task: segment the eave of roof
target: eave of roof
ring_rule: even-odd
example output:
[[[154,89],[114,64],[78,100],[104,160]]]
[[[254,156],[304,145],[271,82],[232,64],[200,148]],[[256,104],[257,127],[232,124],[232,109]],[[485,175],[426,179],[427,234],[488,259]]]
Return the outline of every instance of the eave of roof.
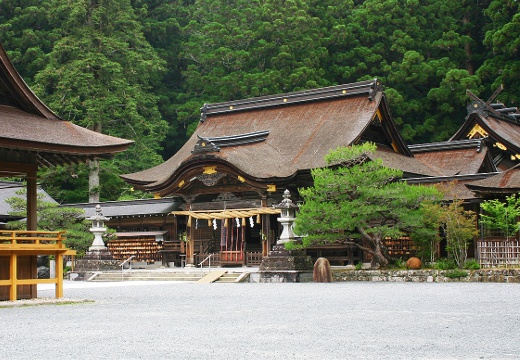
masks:
[[[61,119],[55,114],[34,94],[21,77],[14,67],[0,43],[0,84],[2,91],[6,91],[4,102],[0,106],[0,127],[2,131],[0,135],[0,149],[11,151],[34,154],[37,163],[41,166],[52,166],[79,162],[98,157],[109,157],[116,153],[126,150],[134,141],[113,137],[83,128]]]
[[[376,79],[369,81],[301,92],[208,105],[204,106],[202,119],[194,134],[176,154],[159,166],[136,173],[122,175],[123,179],[134,186],[164,194],[176,191],[173,186],[174,178],[181,167],[191,162],[199,165],[223,162],[254,181],[263,181],[267,179],[287,179],[299,172],[326,165],[323,158],[330,149],[353,144],[360,139],[361,135],[374,119],[378,110],[382,110],[384,121],[390,121],[385,99],[380,87],[380,82]],[[253,134],[261,131],[265,136],[261,141],[234,146],[227,146],[217,150],[200,153],[193,151],[196,145],[200,145],[203,139],[216,139],[241,134]],[[411,157],[400,135],[395,137],[396,146]],[[392,123],[389,130],[398,135],[397,129],[392,128]],[[417,168],[421,167],[425,168],[417,162]]]
[[[494,175],[494,176],[483,179],[472,183],[467,185],[470,190],[481,192],[515,192],[520,190],[520,165],[517,165],[503,172]]]

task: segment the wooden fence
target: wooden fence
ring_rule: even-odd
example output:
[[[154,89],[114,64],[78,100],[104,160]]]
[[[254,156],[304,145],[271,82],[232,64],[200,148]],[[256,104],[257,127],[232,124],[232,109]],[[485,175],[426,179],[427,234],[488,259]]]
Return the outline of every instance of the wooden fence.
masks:
[[[477,241],[477,251],[481,268],[506,267],[510,266],[515,267],[520,266],[520,241],[516,239],[512,240],[500,239],[485,239]]]

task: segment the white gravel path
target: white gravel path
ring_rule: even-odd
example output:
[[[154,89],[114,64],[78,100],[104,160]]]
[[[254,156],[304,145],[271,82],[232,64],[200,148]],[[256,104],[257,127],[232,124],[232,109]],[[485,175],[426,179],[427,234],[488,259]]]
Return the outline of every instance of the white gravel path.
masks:
[[[69,299],[94,301],[71,304],[0,308],[0,359],[287,359],[520,359],[520,284],[470,283],[384,283],[358,282],[319,284],[308,283],[290,284],[205,284],[173,282],[88,283],[65,281],[64,296]],[[53,297],[53,286],[39,285],[39,297]]]

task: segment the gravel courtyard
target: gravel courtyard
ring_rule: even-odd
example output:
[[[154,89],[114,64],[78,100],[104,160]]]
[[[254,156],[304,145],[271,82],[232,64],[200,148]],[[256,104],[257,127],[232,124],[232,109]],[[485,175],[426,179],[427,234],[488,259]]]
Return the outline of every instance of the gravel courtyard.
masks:
[[[344,359],[520,359],[520,284],[472,283],[375,283],[370,282],[271,284],[204,284],[170,282],[87,283],[65,281],[65,298],[94,300],[87,303],[14,307],[0,307],[0,358],[5,359]],[[40,285],[39,297],[52,297],[54,293],[50,285]]]

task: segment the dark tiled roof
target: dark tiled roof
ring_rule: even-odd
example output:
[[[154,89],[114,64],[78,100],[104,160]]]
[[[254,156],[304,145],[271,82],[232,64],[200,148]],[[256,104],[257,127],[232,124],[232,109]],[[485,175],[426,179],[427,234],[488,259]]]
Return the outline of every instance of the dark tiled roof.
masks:
[[[64,204],[63,206],[75,207],[84,209],[85,212],[84,217],[90,217],[96,214],[95,208],[98,203],[101,207],[102,214],[107,217],[129,217],[147,215],[166,215],[173,211],[179,210],[180,202],[173,198],[161,198],[159,199],[143,199],[137,200],[115,201],[96,203]]]
[[[94,157],[107,157],[124,150],[134,142],[128,140],[112,137],[83,128],[61,119],[48,108],[31,90],[16,71],[0,43],[0,126],[3,130],[0,134],[0,149],[17,153],[36,153],[39,165],[44,166],[77,162]]]
[[[9,198],[17,196],[23,197],[15,193],[26,187],[22,183],[16,182],[4,181],[0,181],[0,216],[8,216],[12,209],[12,208],[5,200]],[[57,202],[39,187],[37,190],[38,194],[43,194],[43,201],[53,203]]]

